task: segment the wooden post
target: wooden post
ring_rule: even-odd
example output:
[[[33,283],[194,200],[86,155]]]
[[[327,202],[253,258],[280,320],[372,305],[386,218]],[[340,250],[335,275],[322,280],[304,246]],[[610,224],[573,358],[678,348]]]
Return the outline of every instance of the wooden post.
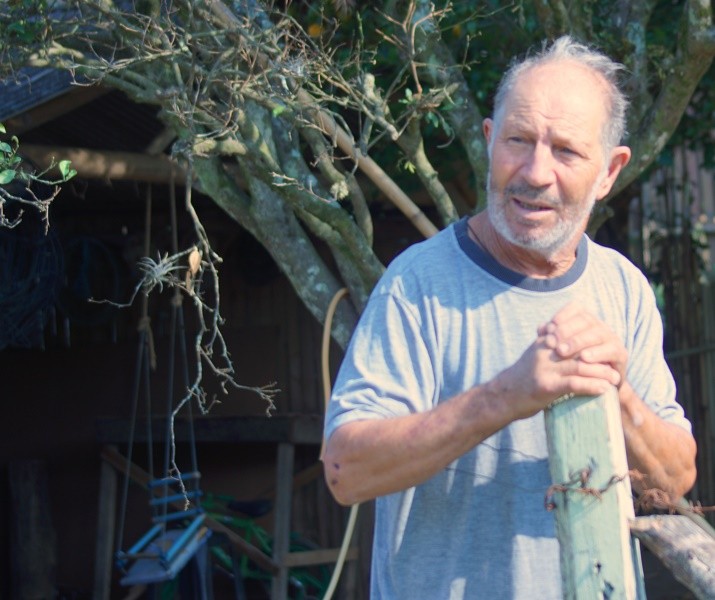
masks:
[[[618,397],[615,389],[600,397],[578,397],[558,402],[545,411],[545,418],[552,484],[547,501],[555,513],[557,534],[559,541],[563,591],[564,598],[570,600],[601,598],[636,599],[645,598],[639,551],[636,541],[630,537],[629,522],[634,513]]]
[[[112,573],[114,562],[114,540],[117,498],[117,474],[114,468],[103,459],[100,468],[100,481],[98,505],[97,539],[95,553],[95,562],[93,600],[110,600]],[[116,447],[112,446],[112,450],[116,451]]]
[[[279,443],[278,448],[278,454],[276,480],[276,498],[274,508],[274,525],[273,560],[278,566],[278,571],[272,579],[271,600],[286,600],[288,591],[288,567],[285,560],[290,548],[290,533],[292,498],[292,486],[294,459],[294,445],[290,443]]]
[[[12,569],[12,598],[19,600],[41,600],[54,597],[55,575],[57,560],[56,535],[50,516],[50,502],[47,466],[45,462],[40,460],[13,460],[8,464],[11,510],[11,541],[10,545]]]

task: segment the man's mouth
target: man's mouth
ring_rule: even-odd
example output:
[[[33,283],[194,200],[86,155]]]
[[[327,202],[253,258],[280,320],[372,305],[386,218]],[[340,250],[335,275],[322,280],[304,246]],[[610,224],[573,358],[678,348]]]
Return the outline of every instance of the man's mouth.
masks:
[[[536,204],[524,201],[514,198],[514,202],[516,203],[518,207],[526,211],[531,211],[536,212],[550,210],[551,208],[550,206],[541,204]]]

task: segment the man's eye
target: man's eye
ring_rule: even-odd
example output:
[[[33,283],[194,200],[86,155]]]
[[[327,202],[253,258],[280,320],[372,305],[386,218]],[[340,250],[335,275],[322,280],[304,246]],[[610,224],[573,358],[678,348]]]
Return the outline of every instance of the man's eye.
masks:
[[[567,146],[556,147],[557,152],[568,155],[576,155],[576,153],[574,150]]]

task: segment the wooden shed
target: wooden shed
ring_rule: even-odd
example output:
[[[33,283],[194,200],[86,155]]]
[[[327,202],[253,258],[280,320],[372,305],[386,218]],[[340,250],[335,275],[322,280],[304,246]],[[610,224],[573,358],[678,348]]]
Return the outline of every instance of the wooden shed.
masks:
[[[66,598],[98,598],[97,579],[112,559],[119,534],[130,541],[149,526],[148,495],[139,485],[130,484],[127,501],[122,500],[122,466],[115,461],[116,481],[107,478],[107,457],[127,457],[142,310],[139,300],[127,308],[88,302],[89,297],[127,302],[139,278],[136,264],[148,248],[151,257],[171,252],[172,235],[182,244],[191,242],[192,224],[182,207],[183,187],[173,183],[168,151],[171,141],[151,106],[137,105],[115,90],[71,85],[69,77],[53,70],[30,71],[1,85],[0,119],[10,135],[19,136],[23,158],[40,169],[51,159],[70,159],[79,175],[65,185],[50,209],[49,231],[29,210],[17,228],[0,232],[0,280],[8,283],[0,293],[4,323],[0,345],[0,377],[3,383],[3,442],[0,454],[3,505],[9,506],[0,524],[0,596],[9,598],[14,586],[51,584]],[[274,381],[279,389],[273,418],[266,417],[266,404],[254,394],[233,389],[223,396],[208,383],[208,391],[221,399],[206,416],[197,416],[196,447],[204,491],[241,500],[272,499],[274,509],[255,521],[272,534],[278,518],[291,517],[284,525],[318,548],[334,548],[340,543],[348,512],[334,503],[323,482],[318,459],[324,400],[320,375],[321,325],[307,312],[276,265],[259,244],[207,198],[195,192],[192,201],[222,261],[221,272],[223,331],[241,384],[258,387]],[[163,420],[169,361],[168,343],[172,308],[170,292],[151,295],[147,310],[157,358],[150,385],[155,420]],[[385,260],[420,237],[401,217],[386,211],[377,228],[376,239]],[[364,597],[370,534],[369,510],[357,540],[362,547],[360,572],[349,583],[354,597]],[[135,435],[134,464],[147,469],[146,435]],[[116,572],[112,572],[111,597],[125,597]],[[179,199],[176,226],[172,226],[170,204],[174,196]],[[339,348],[331,347],[332,371],[339,362]],[[187,445],[179,434],[179,457],[188,456]],[[35,500],[37,512],[30,511],[28,494]]]

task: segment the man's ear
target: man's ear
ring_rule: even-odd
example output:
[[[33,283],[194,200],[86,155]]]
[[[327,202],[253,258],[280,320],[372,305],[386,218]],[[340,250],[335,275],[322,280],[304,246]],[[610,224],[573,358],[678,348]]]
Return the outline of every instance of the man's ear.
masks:
[[[617,146],[611,151],[609,164],[605,175],[598,188],[596,195],[596,200],[601,200],[609,193],[622,169],[627,165],[631,157],[631,151],[629,147],[625,146]]]
[[[491,136],[493,132],[493,120],[490,118],[485,118],[482,125],[485,138],[488,146],[491,140]]]

